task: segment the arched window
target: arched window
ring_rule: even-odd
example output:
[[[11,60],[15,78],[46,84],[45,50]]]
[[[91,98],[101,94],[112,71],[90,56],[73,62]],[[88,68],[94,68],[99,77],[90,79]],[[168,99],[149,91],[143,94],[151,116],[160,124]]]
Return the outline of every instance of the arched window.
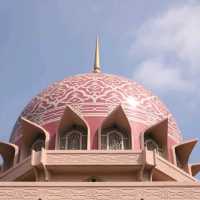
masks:
[[[74,130],[69,133],[68,134],[66,138],[66,143],[67,149],[82,149],[82,136],[81,132]]]
[[[118,129],[120,128],[114,128],[110,129],[104,130],[102,134],[101,135],[101,149],[114,150],[119,150],[130,149],[130,138],[127,133],[121,130]]]
[[[142,135],[141,133],[141,148],[142,150],[145,146],[147,148],[145,149],[152,151],[153,149],[157,153],[162,157],[166,159],[168,158],[168,119],[164,119],[148,128]]]
[[[158,151],[158,144],[152,139],[146,139],[145,141],[145,145],[149,151],[153,151],[154,150]]]
[[[61,135],[60,140],[60,149],[77,150],[87,149],[87,135],[83,127],[79,127],[73,126],[72,128],[67,131],[66,131]]]
[[[41,151],[42,147],[43,149],[45,145],[45,143],[44,139],[38,138],[40,139],[35,140],[35,141],[32,145],[31,149],[37,151],[35,152]]]
[[[119,132],[115,130],[111,131],[107,134],[107,144],[109,145],[109,149],[113,150],[124,149],[123,139],[123,135]]]
[[[157,153],[161,156],[163,156],[163,149],[160,147],[159,146],[157,142],[152,138],[151,137],[147,137],[146,139],[145,137],[144,146],[146,146],[147,150],[151,151],[155,150],[156,152]]]
[[[101,130],[98,139],[98,144],[101,149],[114,150],[124,150],[131,149],[132,147],[131,131],[131,127],[128,119],[121,105],[119,105],[106,117],[102,123],[101,128]]]

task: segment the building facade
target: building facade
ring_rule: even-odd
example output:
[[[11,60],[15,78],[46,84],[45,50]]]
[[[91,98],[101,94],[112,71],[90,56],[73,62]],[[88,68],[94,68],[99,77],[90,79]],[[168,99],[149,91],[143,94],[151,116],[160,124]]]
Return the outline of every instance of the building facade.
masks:
[[[174,118],[160,99],[138,83],[119,76],[102,73],[99,58],[99,45],[97,39],[94,65],[92,73],[76,75],[54,83],[31,100],[22,112],[14,127],[9,143],[0,142],[0,152],[3,159],[0,176],[0,199],[35,199],[39,200],[54,199],[102,199],[154,200],[161,199],[200,199],[200,184],[194,176],[200,171],[200,164],[188,164],[189,157],[197,141],[196,139],[184,141]]]

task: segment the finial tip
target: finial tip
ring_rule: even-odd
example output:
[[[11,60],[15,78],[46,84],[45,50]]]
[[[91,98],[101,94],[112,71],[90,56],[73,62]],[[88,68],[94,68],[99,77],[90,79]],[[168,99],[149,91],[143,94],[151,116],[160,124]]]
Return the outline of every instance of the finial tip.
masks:
[[[96,42],[95,57],[93,71],[94,73],[98,73],[101,72],[100,59],[99,43],[99,38],[97,35]]]

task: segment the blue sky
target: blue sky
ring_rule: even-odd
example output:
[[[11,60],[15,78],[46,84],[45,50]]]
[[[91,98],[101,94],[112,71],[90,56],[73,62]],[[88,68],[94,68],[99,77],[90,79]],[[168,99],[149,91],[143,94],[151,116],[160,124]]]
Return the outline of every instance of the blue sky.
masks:
[[[194,138],[200,138],[200,114],[199,110],[200,104],[200,81],[199,77],[200,73],[200,2],[192,0],[185,1],[181,0],[166,1],[156,0],[128,0],[124,1],[118,0],[70,0],[28,0],[20,0],[16,1],[8,0],[0,0],[0,89],[1,93],[0,100],[0,140],[7,140],[17,117],[30,99],[43,89],[56,80],[60,80],[69,75],[91,71],[96,35],[100,35],[101,45],[101,61],[104,72],[109,73],[119,74],[144,84],[146,88],[150,89],[163,100],[176,119],[185,139]],[[191,161],[196,162],[200,161],[198,154],[200,150],[199,144],[194,151]]]

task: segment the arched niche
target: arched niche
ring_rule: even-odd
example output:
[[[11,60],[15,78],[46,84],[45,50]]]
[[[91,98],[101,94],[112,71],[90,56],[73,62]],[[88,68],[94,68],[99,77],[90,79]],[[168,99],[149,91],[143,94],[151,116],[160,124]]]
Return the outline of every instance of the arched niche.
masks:
[[[77,113],[69,106],[67,106],[60,121],[57,132],[56,139],[56,149],[77,150],[83,150],[90,149],[90,140],[89,127],[87,123],[82,116],[81,116]]]
[[[102,124],[100,129],[99,130],[99,138],[98,136],[99,149],[112,150],[123,150],[132,149],[133,144],[132,146],[131,127],[129,121],[121,105],[119,105],[106,117]]]
[[[167,145],[168,147],[168,119],[165,119],[161,121],[152,126],[146,130],[145,130],[143,134],[141,134],[141,147],[143,150],[146,145],[147,150],[153,150],[155,149],[157,153],[159,153],[162,157],[167,158],[168,156]]]
[[[18,146],[14,145],[14,144],[2,142],[0,140],[0,147],[1,163],[2,161],[1,166],[1,172],[5,171],[12,167],[12,166],[16,164],[18,156]]]
[[[33,149],[37,151],[41,150],[41,148],[43,148],[48,149],[49,145],[49,141],[50,137],[48,132],[43,128],[37,124],[23,117],[21,117],[21,127],[22,133],[21,131],[22,136],[20,154],[20,159],[22,160],[30,155]],[[39,141],[41,146],[37,146],[37,149],[34,149],[37,142],[39,145]]]
[[[180,168],[186,171],[188,171],[188,161],[191,153],[194,147],[198,141],[197,139],[192,139],[187,141],[186,141],[174,146],[174,160],[176,165]]]

